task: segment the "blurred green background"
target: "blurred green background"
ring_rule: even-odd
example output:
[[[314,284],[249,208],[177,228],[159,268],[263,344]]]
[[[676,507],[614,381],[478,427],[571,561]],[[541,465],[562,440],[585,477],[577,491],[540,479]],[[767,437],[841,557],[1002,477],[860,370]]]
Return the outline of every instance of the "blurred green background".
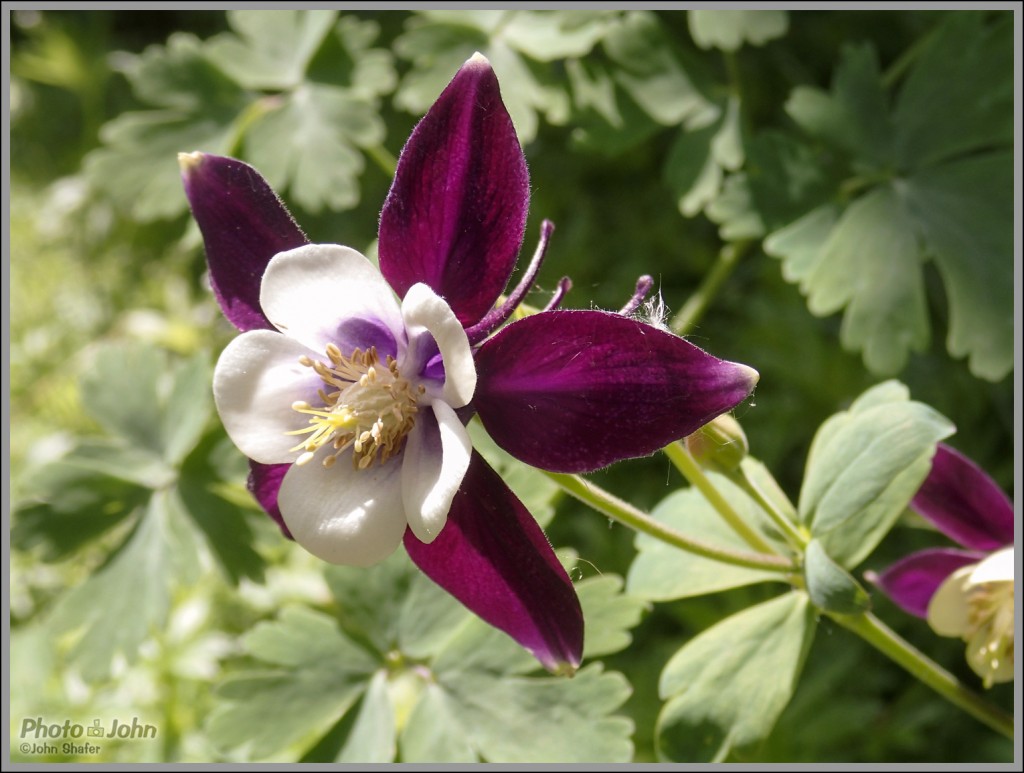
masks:
[[[566,307],[618,309],[641,274],[652,273],[672,320],[720,263],[723,247],[737,256],[687,338],[718,356],[756,367],[762,376],[754,398],[736,410],[756,454],[795,499],[810,441],[819,424],[872,384],[894,376],[958,426],[951,443],[981,464],[1013,497],[1012,264],[1012,37],[1011,14],[922,11],[769,12],[742,18],[697,17],[685,11],[349,12],[338,14],[14,10],[11,17],[10,356],[12,746],[27,715],[90,722],[94,716],[138,716],[161,727],[158,741],[107,744],[104,761],[192,761],[246,758],[208,731],[220,699],[210,687],[254,665],[240,637],[290,601],[331,609],[321,566],[282,538],[244,494],[245,465],[224,438],[209,405],[207,370],[233,333],[208,292],[202,248],[178,180],[175,152],[198,150],[242,157],[266,174],[311,239],[371,250],[395,159],[415,122],[468,54],[481,49],[493,62],[531,167],[532,199],[525,249],[531,251],[543,217],[558,227],[538,284],[550,292],[563,274],[574,279]],[[824,624],[793,700],[769,739],[736,759],[798,762],[1009,761],[1012,746],[944,702],[853,637]],[[209,547],[182,570],[171,550],[148,564],[137,530],[169,483],[138,466],[118,413],[151,374],[160,412],[178,385],[195,427],[188,453],[164,455],[187,507],[224,515],[216,524],[193,518]],[[634,720],[634,760],[653,761],[658,673],[674,649],[710,624],[771,594],[760,586],[648,607],[628,647],[603,659],[633,686],[620,712]],[[797,286],[803,253],[771,237],[822,205],[847,214],[873,190],[906,192],[907,213],[861,233],[853,219],[824,253],[834,274]],[[547,531],[553,544],[580,554],[576,576],[626,575],[635,552],[631,534],[572,501],[547,494],[556,514]],[[647,510],[682,483],[665,458],[627,462],[593,476],[594,481]],[[880,617],[972,685],[960,642],[939,639],[883,599],[875,599]],[[944,541],[908,515],[862,568],[879,568],[913,549]],[[943,209],[972,219],[960,242],[941,229]],[[152,544],[194,546],[171,525]],[[108,570],[133,545],[137,569]],[[856,289],[843,299],[825,285],[837,277]],[[295,759],[313,748],[294,742],[276,758]],[[147,587],[122,599],[115,587],[138,581]],[[988,694],[1010,708],[1012,684]],[[91,637],[118,639],[123,646],[81,645]],[[849,258],[857,244],[872,255]],[[44,759],[97,760],[59,754]]]

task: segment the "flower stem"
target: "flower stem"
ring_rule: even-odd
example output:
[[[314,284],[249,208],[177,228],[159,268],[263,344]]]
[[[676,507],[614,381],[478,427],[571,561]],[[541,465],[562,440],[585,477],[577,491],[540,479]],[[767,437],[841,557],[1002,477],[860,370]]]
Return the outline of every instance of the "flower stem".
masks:
[[[569,494],[601,513],[635,530],[646,534],[682,550],[731,565],[783,573],[796,571],[794,565],[784,557],[776,555],[760,555],[731,550],[708,544],[677,531],[659,522],[623,500],[576,475],[549,472],[543,473]]]
[[[915,648],[871,614],[847,615],[825,612],[835,622],[856,634],[905,669],[912,675],[954,704],[992,729],[1013,740],[1014,736],[1014,723],[1012,717],[962,684],[958,679]]]
[[[764,493],[750,477],[742,465],[727,476],[755,501],[769,517],[790,545],[802,552],[806,547],[809,541],[809,536],[803,533]]]
[[[717,489],[704,472],[700,465],[680,442],[673,442],[662,450],[692,486],[696,487],[727,523],[744,541],[758,552],[772,554],[778,553],[774,547],[748,524]]]
[[[395,175],[397,167],[397,159],[385,148],[381,145],[375,145],[363,149],[365,152],[387,176],[392,177]]]
[[[754,242],[748,240],[725,244],[718,253],[717,260],[703,279],[699,288],[684,304],[671,323],[671,330],[682,337],[690,332],[704,314],[723,283]]]

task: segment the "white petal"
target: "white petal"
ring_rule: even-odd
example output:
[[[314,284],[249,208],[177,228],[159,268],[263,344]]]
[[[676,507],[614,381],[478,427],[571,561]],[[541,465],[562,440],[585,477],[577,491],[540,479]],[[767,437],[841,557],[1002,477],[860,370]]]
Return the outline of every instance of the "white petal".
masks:
[[[434,338],[443,360],[445,375],[443,398],[451,407],[458,408],[469,403],[475,390],[477,375],[466,333],[448,304],[425,284],[417,283],[408,290],[402,303],[402,313],[409,338],[409,350],[415,353],[417,339],[426,332]],[[423,363],[415,363],[414,368],[422,367]]]
[[[365,349],[379,341],[345,334],[345,323],[374,324],[384,336],[397,343],[397,350],[387,346],[381,354],[391,354],[397,358],[405,342],[400,309],[394,294],[376,267],[360,253],[345,246],[327,245],[307,245],[275,255],[268,265],[262,281],[260,303],[269,320],[280,330],[322,356],[327,343],[335,343],[347,357],[355,346]]]
[[[966,658],[973,671],[985,680],[987,686],[996,683],[1001,683],[1014,680],[1014,660],[1011,643],[1005,651],[1004,656],[996,658],[997,662],[996,669],[992,668],[993,653],[989,652],[986,647],[989,643],[990,632],[987,626],[982,626],[976,634],[968,641],[966,651]]]
[[[977,565],[971,565],[960,568],[950,575],[937,589],[930,600],[927,612],[927,622],[936,633],[943,636],[960,637],[966,632],[969,622],[969,610],[966,583]]]
[[[452,501],[467,471],[470,461],[472,445],[469,435],[452,408],[441,399],[432,402],[432,410],[424,410],[417,418],[417,422],[407,438],[402,469],[402,495],[407,520],[416,537],[428,545],[436,538],[445,524]]]
[[[329,469],[323,467],[320,455],[303,465],[293,465],[286,474],[279,493],[278,503],[285,522],[296,541],[309,552],[330,563],[369,567],[389,556],[401,542],[406,526],[401,493],[401,462],[397,459],[362,470],[352,469],[351,454],[345,454]]]
[[[303,355],[311,356],[311,352],[299,343],[280,333],[268,330],[254,330],[242,334],[231,341],[220,356],[214,372],[213,389],[218,412],[230,438],[243,453],[260,463],[271,464],[295,461],[297,453],[289,450],[299,443],[302,437],[285,433],[306,426],[309,419],[291,408],[295,401],[304,400],[314,404],[318,402],[317,390],[323,383],[312,369],[301,365],[298,360]]]
[[[1013,582],[1015,570],[1014,563],[1014,550],[1013,546],[1000,549],[988,556],[976,565],[968,581],[968,587],[985,583],[996,582]]]

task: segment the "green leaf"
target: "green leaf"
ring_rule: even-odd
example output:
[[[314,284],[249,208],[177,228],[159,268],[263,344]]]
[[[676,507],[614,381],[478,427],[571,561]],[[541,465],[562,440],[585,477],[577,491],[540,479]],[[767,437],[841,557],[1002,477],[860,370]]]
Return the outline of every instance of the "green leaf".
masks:
[[[465,670],[436,673],[437,681],[451,697],[452,714],[467,739],[483,760],[494,762],[538,763],[595,762],[626,762],[632,758],[633,746],[629,739],[634,725],[627,718],[609,715],[625,701],[631,690],[621,674],[603,672],[599,663],[582,668],[572,679],[502,676]]]
[[[285,97],[270,104],[269,108],[253,122],[245,140],[246,155],[265,176],[273,188],[290,190],[292,199],[310,212],[317,213],[323,209],[342,210],[355,206],[359,199],[358,180],[364,168],[363,156],[353,147],[370,147],[383,141],[385,128],[374,106],[336,87],[307,83],[297,87]]]
[[[802,86],[794,89],[784,108],[790,117],[809,134],[846,151],[871,168],[884,168],[890,163],[893,155],[893,128],[889,117],[888,98],[883,85],[876,52],[870,44],[845,46],[835,73],[830,93],[811,87]]]
[[[364,694],[352,728],[344,745],[336,759],[340,763],[386,763],[394,761],[397,743],[396,738],[395,713],[389,696],[387,675],[385,671],[381,670],[374,673]]]
[[[621,577],[614,575],[603,575],[583,580],[575,585],[584,615],[585,625],[584,660],[588,661],[597,657],[618,652],[626,648],[632,641],[630,630],[638,624],[644,609],[648,606],[642,599],[622,593],[624,583]]]
[[[405,31],[395,40],[394,49],[399,56],[412,62],[413,67],[403,78],[395,96],[395,105],[416,115],[426,112],[463,63],[477,50],[487,57],[501,83],[503,100],[511,116],[521,142],[526,143],[535,139],[541,115],[554,124],[564,123],[568,116],[569,101],[561,76],[531,65],[529,61],[546,62],[568,56],[583,56],[603,35],[607,25],[604,14],[576,11],[538,12],[517,10],[505,11],[461,11],[429,10],[420,12],[408,19]],[[543,28],[543,35],[537,36],[538,28]]]
[[[764,240],[763,247],[766,254],[783,260],[782,275],[789,283],[799,283],[804,286],[820,261],[824,247],[838,219],[838,209],[833,205],[827,204],[818,207],[786,226],[768,235]]]
[[[808,309],[817,316],[826,316],[845,307],[841,336],[842,345],[849,350],[863,350],[865,364],[875,373],[895,373],[903,367],[910,351],[923,351],[929,340],[929,329],[921,259],[913,223],[905,206],[892,188],[880,186],[851,204],[840,217],[828,237],[815,264],[800,288],[807,294]]]
[[[695,43],[701,48],[708,49],[713,47],[730,52],[738,50],[745,42],[755,45],[761,45],[771,40],[785,35],[788,27],[788,17],[785,11],[775,10],[690,10],[688,14],[689,28]]]
[[[638,534],[636,541],[638,553],[630,568],[627,579],[627,591],[632,595],[655,602],[697,596],[766,581],[780,580],[779,573],[730,565],[685,552],[647,535]],[[655,519],[680,532],[711,544],[734,550],[749,551],[749,546],[728,526],[717,512],[696,489],[688,488],[672,493],[655,507],[651,514]],[[748,524],[764,526],[767,518],[754,501],[724,476],[714,473],[707,473],[715,486]]]
[[[728,176],[724,181],[721,191],[706,207],[705,213],[710,220],[720,226],[719,235],[722,240],[729,241],[756,240],[764,236],[765,226],[761,214],[755,206],[752,192],[745,171]]]
[[[480,761],[457,719],[454,701],[443,688],[435,684],[426,684],[400,735],[401,762],[458,763],[471,763]]]
[[[209,367],[205,355],[199,353],[188,360],[171,364],[167,353],[143,343],[125,343],[101,347],[90,370],[83,375],[80,383],[84,409],[109,431],[145,452],[141,457],[153,468],[162,457],[171,466],[177,465],[196,444],[205,427],[212,410]],[[114,450],[102,451],[97,447],[91,452],[98,466],[114,475],[122,462]],[[166,475],[156,478],[153,486],[166,485]],[[126,471],[139,466],[125,461]],[[129,479],[140,480],[139,474]]]
[[[673,52],[670,39],[658,16],[649,11],[629,11],[604,37],[603,46],[609,57],[618,66],[611,72],[614,79],[653,120],[662,125],[671,126],[686,122],[714,120],[706,116],[718,115],[718,108],[699,91]]]
[[[867,557],[900,516],[927,475],[937,442],[953,433],[953,424],[928,406],[914,401],[895,399],[899,391],[887,388],[828,421],[819,429],[811,449],[799,503],[800,514],[827,553],[844,567],[851,568]]]
[[[311,60],[337,18],[337,11],[329,10],[296,11],[292,10],[242,10],[227,12],[228,22],[236,34],[227,33],[214,37],[206,45],[206,55],[226,73],[245,88],[260,90],[285,90],[300,84]]]
[[[217,691],[219,702],[210,716],[207,727],[210,738],[223,750],[239,750],[250,759],[266,758],[288,746],[310,740],[323,732],[348,711],[364,691],[378,664],[365,652],[339,631],[336,622],[326,615],[301,607],[290,607],[283,610],[278,620],[258,625],[245,639],[245,647],[252,656],[277,668],[230,676]]]
[[[255,671],[230,676],[218,692],[219,701],[207,729],[223,749],[233,749],[251,759],[302,757],[302,761],[392,761],[397,731],[403,762],[471,761],[626,760],[631,756],[630,721],[611,715],[630,691],[621,675],[602,673],[599,666],[586,667],[573,678],[520,675],[539,670],[536,660],[508,636],[479,620],[416,570],[406,556],[400,553],[367,571],[332,566],[326,577],[339,606],[340,620],[303,608],[288,608],[276,622],[259,624],[245,639],[246,651],[259,662]],[[619,579],[611,576],[581,582],[581,598],[589,621],[603,629],[587,645],[595,652],[612,652],[628,643],[627,629],[636,623],[639,603],[618,594]]]
[[[145,449],[129,447],[122,440],[101,438],[93,439],[81,440],[63,459],[64,464],[115,478],[151,489],[163,488],[173,482],[176,476],[176,471],[155,454]]]
[[[236,584],[243,576],[260,581],[263,576],[263,560],[253,547],[255,536],[247,514],[237,506],[215,492],[225,482],[213,474],[217,467],[216,456],[221,450],[219,444],[223,436],[220,432],[214,432],[185,460],[178,485],[178,492],[185,513],[198,533],[202,536],[214,560],[229,581]]]
[[[684,216],[692,217],[714,201],[718,195],[725,171],[736,171],[744,162],[744,153],[740,129],[740,102],[734,98],[730,98],[718,107],[717,119],[710,125],[681,132],[672,148],[664,170],[666,180],[675,193],[680,211]]]
[[[74,631],[79,635],[70,655],[81,669],[83,677],[91,682],[109,676],[112,658],[120,654],[130,663],[137,659],[139,644],[163,628],[170,605],[170,594],[176,583],[193,579],[199,567],[195,561],[196,547],[180,511],[180,504],[172,491],[162,490],[154,493],[131,535],[106,563],[83,583],[61,596],[50,612],[47,623],[55,633]]]
[[[89,542],[118,524],[150,496],[146,489],[115,476],[110,476],[62,459],[34,470],[22,480],[24,490],[32,492],[32,498],[18,504],[14,509],[10,534],[12,548],[24,551],[38,551],[38,558],[47,562],[60,560],[80,549]]]
[[[1008,147],[1013,143],[1014,68],[1013,18],[1011,14],[992,15],[981,12],[961,12],[946,15],[918,58],[901,90],[893,112],[898,157],[906,168],[921,168],[951,157],[994,146]]]
[[[861,585],[847,572],[830,558],[818,539],[812,539],[806,548],[805,557],[804,576],[808,594],[815,607],[824,611],[846,614],[862,613],[870,609],[870,597]]]
[[[662,673],[658,693],[667,701],[658,719],[657,740],[659,753],[666,760],[679,762],[722,761],[734,750],[765,738],[792,696],[815,630],[815,614],[805,593],[790,592],[731,616],[699,634],[672,656]]]
[[[950,309],[950,323],[947,350],[955,357],[969,356],[970,369],[977,377],[998,382],[1012,370],[1014,341],[1013,222],[1013,153],[1005,152],[972,157],[923,170],[913,175],[902,190],[909,211],[916,221],[934,257],[948,294]]]
[[[396,551],[391,557],[371,567],[329,566],[324,575],[338,606],[343,631],[358,641],[365,641],[382,655],[397,646],[399,638],[400,615],[416,571],[404,551]]]

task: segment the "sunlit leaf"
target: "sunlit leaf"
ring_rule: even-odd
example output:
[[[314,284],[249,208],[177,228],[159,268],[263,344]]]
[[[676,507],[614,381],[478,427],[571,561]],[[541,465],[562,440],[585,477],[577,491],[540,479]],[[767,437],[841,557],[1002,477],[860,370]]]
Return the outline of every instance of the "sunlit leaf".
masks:
[[[780,580],[779,573],[726,564],[680,550],[652,537],[640,534],[636,538],[638,553],[629,570],[627,592],[645,599],[661,601],[697,596],[760,582]],[[677,531],[709,544],[732,550],[750,552],[750,546],[729,527],[717,511],[697,489],[688,488],[671,493],[653,509],[651,516]],[[747,495],[723,476],[715,473],[708,473],[715,486],[748,524],[766,524],[767,517]]]
[[[761,45],[766,42],[784,35],[788,27],[788,17],[786,11],[774,10],[690,10],[688,14],[689,28],[694,41],[702,48],[717,48],[730,52],[739,49],[745,42],[755,45]]]
[[[667,760],[677,762],[722,761],[735,749],[754,743],[766,737],[792,695],[815,630],[814,613],[807,596],[800,592],[791,592],[733,615],[702,632],[685,644],[666,664],[659,683],[659,694],[667,701],[658,719],[657,736],[659,753]]]
[[[891,389],[883,387],[871,391],[848,411],[823,424],[811,449],[799,504],[800,514],[829,556],[846,568],[854,567],[870,554],[905,509],[928,473],[937,442],[953,433],[954,429],[950,422],[928,406],[907,399],[899,400]]]

